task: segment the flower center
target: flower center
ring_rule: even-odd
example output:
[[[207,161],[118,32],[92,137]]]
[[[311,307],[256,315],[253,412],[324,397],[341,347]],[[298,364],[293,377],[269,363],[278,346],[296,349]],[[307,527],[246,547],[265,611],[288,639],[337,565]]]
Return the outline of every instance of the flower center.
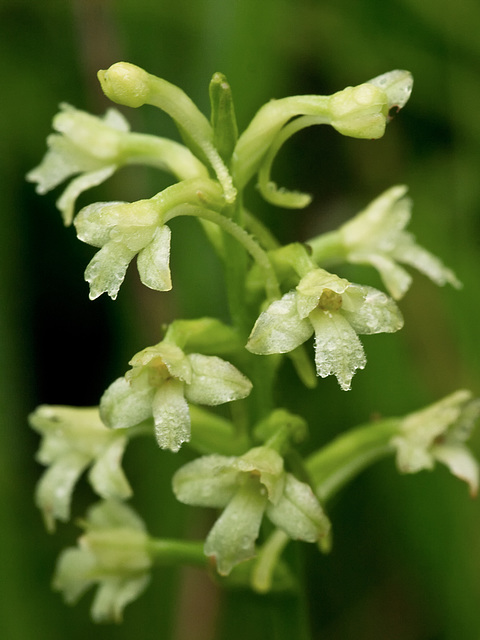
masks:
[[[317,307],[318,308],[325,311],[336,311],[340,309],[342,305],[342,296],[330,289],[326,288],[322,292]]]
[[[163,382],[171,376],[166,365],[160,357],[154,359],[149,363],[148,368],[148,376],[149,382],[151,386],[161,386]]]

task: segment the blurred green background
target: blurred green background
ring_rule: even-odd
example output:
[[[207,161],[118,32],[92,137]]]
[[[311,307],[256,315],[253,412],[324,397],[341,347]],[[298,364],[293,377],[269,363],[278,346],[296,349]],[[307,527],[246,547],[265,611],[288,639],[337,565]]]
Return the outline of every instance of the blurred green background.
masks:
[[[388,128],[385,138],[375,142],[344,139],[323,127],[297,134],[285,147],[274,168],[277,182],[316,194],[307,212],[277,211],[263,204],[252,188],[248,204],[260,211],[282,240],[302,239],[336,226],[392,184],[407,183],[415,204],[411,229],[425,246],[442,257],[464,283],[464,290],[439,289],[419,275],[401,305],[407,325],[399,335],[364,339],[370,364],[354,378],[353,390],[346,395],[329,378],[313,393],[304,393],[285,373],[285,404],[309,418],[314,443],[327,442],[333,435],[376,414],[402,415],[464,386],[480,393],[479,323],[480,209],[480,4],[474,0],[453,3],[442,0],[175,0],[42,0],[0,0],[0,355],[1,359],[0,500],[0,632],[5,640],[123,639],[201,640],[276,637],[274,628],[256,615],[259,599],[238,594],[225,598],[225,615],[215,624],[218,593],[200,573],[159,570],[144,597],[127,609],[123,626],[94,626],[89,619],[90,594],[72,609],[48,588],[58,550],[73,543],[78,530],[62,525],[54,537],[46,534],[31,495],[42,468],[33,460],[39,439],[27,426],[26,416],[38,403],[94,405],[105,387],[123,372],[132,353],[159,339],[161,323],[181,314],[184,318],[225,312],[224,294],[215,261],[191,220],[176,225],[173,252],[174,293],[160,294],[142,289],[132,268],[117,301],[89,301],[82,273],[93,251],[76,240],[73,230],[64,228],[54,204],[59,191],[40,198],[23,177],[42,157],[53,117],[61,101],[101,114],[109,105],[97,86],[96,71],[123,58],[181,86],[208,114],[208,80],[216,70],[226,74],[232,86],[241,130],[265,100],[292,94],[333,92],[395,68],[409,68],[416,81],[409,105]],[[308,548],[306,560],[312,635],[317,640],[478,640],[480,632],[480,504],[469,498],[467,488],[442,470],[401,478],[389,459],[362,475],[330,508],[334,529],[334,551],[326,558]],[[126,455],[127,474],[136,490],[135,502],[154,534],[171,537],[186,528],[193,536],[207,525],[171,499],[168,483],[176,458],[139,442]],[[79,201],[135,199],[152,195],[168,184],[165,176],[130,168]],[[177,135],[164,114],[148,107],[125,112],[135,130]],[[93,498],[85,487],[75,494],[74,511],[78,516]],[[370,269],[349,271],[357,281],[379,284]],[[479,434],[471,444],[480,456]]]

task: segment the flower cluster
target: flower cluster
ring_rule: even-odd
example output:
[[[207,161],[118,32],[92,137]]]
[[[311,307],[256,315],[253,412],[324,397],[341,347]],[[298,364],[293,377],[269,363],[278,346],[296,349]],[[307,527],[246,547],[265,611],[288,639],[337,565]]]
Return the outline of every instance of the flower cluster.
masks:
[[[207,557],[225,577],[239,564],[258,556],[256,562],[244,565],[248,583],[261,592],[270,588],[284,547],[291,538],[328,547],[330,522],[321,504],[364,467],[379,457],[396,452],[399,470],[411,473],[443,462],[477,493],[478,465],[464,443],[480,413],[480,403],[464,390],[405,418],[391,418],[351,430],[304,460],[295,447],[308,433],[304,419],[274,405],[273,383],[281,358],[258,358],[254,355],[289,354],[303,382],[317,381],[303,344],[314,336],[315,367],[318,377],[335,376],[342,390],[349,390],[356,370],[365,368],[366,354],[358,336],[399,331],[404,322],[397,303],[412,281],[402,264],[413,266],[439,284],[460,285],[454,274],[404,230],[411,216],[405,186],[392,187],[339,229],[310,240],[307,246],[294,243],[281,247],[273,236],[243,205],[243,188],[256,175],[260,192],[270,203],[295,209],[307,206],[311,196],[279,189],[270,178],[273,162],[285,141],[300,129],[326,123],[345,136],[368,139],[381,137],[392,115],[408,102],[413,82],[409,72],[396,70],[328,96],[305,95],[273,100],[262,107],[239,136],[230,88],[222,74],[215,74],[210,85],[211,116],[208,120],[181,89],[129,63],[118,63],[98,74],[103,91],[113,102],[135,108],[149,103],[167,113],[178,127],[183,143],[131,132],[125,118],[114,109],[97,118],[64,104],[54,119],[46,157],[28,176],[42,194],[71,179],[57,203],[67,226],[73,222],[79,239],[98,249],[84,272],[92,300],[105,293],[115,300],[130,263],[135,259],[142,284],[161,292],[173,288],[170,268],[171,220],[182,215],[198,218],[225,270],[231,324],[210,318],[172,321],[159,343],[141,350],[130,361],[131,368],[106,389],[97,408],[41,406],[30,417],[31,426],[43,436],[37,459],[48,467],[37,486],[36,501],[50,531],[58,520],[68,520],[73,487],[87,468],[90,485],[103,500],[88,511],[78,547],[65,550],[59,558],[53,585],[72,603],[93,585],[99,585],[91,611],[95,621],[120,620],[124,607],[146,588],[154,562],[206,564]],[[160,448],[177,453],[185,442],[201,455],[177,469],[172,480],[173,493],[181,503],[222,510],[204,542],[151,539],[142,520],[125,502],[132,492],[120,463],[130,437],[153,433]],[[172,174],[175,183],[150,198],[132,202],[97,202],[82,208],[75,217],[75,201],[87,189],[103,182],[122,166],[137,163],[152,166]],[[392,298],[372,287],[356,284],[324,269],[341,261],[375,266]],[[228,413],[196,406],[215,407],[233,402]]]

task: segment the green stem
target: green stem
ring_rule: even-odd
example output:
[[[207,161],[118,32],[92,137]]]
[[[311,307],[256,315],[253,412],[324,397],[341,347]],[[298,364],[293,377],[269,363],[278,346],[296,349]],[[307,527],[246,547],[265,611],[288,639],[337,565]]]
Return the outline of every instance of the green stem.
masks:
[[[392,438],[398,431],[400,421],[396,418],[389,418],[378,422],[360,426],[340,436],[324,447],[310,456],[306,462],[306,469],[312,481],[313,487],[317,496],[322,502],[326,502],[358,474],[370,465],[385,456],[394,453],[394,448],[391,443]]]
[[[264,249],[268,251],[278,249],[282,246],[268,228],[255,216],[247,210],[243,209],[245,223],[245,227],[255,236]]]
[[[260,549],[251,575],[251,585],[254,590],[259,593],[266,593],[271,591],[275,566],[278,564],[281,554],[290,540],[286,533],[279,529],[275,529]]]
[[[171,173],[179,180],[184,180],[197,177],[208,178],[208,171],[204,164],[185,146],[172,140],[167,139],[152,135],[137,133],[128,133],[125,137],[121,155],[126,156],[126,164],[142,164],[155,167]]]
[[[208,567],[208,560],[204,553],[203,549],[204,543],[195,541],[184,541],[172,539],[157,539],[151,538],[148,543],[148,552],[157,564],[164,566],[167,565],[186,564],[205,567]]]
[[[232,159],[232,174],[238,188],[244,187],[259,168],[269,148],[279,131],[291,118],[301,115],[323,116],[328,123],[330,117],[330,98],[325,96],[311,96],[307,95],[289,97],[277,100],[273,100],[263,106],[257,113],[245,131],[239,137]]]
[[[238,242],[236,238],[228,231],[223,229],[224,263],[226,289],[232,322],[239,331],[242,336],[247,336],[250,330],[247,309],[245,303],[245,287],[247,268],[247,254],[244,245]],[[241,199],[240,194],[234,205],[226,206],[222,213],[227,216],[240,228],[244,228],[243,212],[241,205]]]
[[[329,120],[323,116],[300,116],[292,121],[288,122],[278,133],[264,157],[258,173],[258,184],[260,191],[265,199],[272,204],[280,207],[293,208],[305,208],[311,201],[311,196],[303,193],[288,191],[284,189],[278,189],[274,182],[270,182],[270,175],[273,162],[280,149],[287,140],[294,134],[302,129],[315,125],[328,124]]]
[[[252,257],[264,274],[265,284],[265,288],[268,300],[273,300],[281,297],[280,290],[276,275],[269,258],[267,254],[256,241],[254,238],[232,220],[219,213],[209,209],[186,204],[186,205],[175,208],[167,212],[164,219],[164,224],[175,217],[184,216],[191,216],[196,217],[213,222],[229,234],[239,242]]]

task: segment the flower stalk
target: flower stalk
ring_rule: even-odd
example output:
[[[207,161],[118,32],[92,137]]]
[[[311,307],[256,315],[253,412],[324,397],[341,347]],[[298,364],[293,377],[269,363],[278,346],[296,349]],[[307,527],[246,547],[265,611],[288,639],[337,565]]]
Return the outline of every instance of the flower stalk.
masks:
[[[291,540],[314,544],[325,553],[331,545],[331,522],[324,508],[331,499],[363,470],[384,456],[395,456],[399,472],[412,473],[443,463],[476,494],[480,468],[466,444],[480,414],[480,402],[468,391],[458,391],[431,406],[403,417],[384,418],[343,432],[318,451],[310,451],[307,421],[283,406],[292,392],[282,394],[282,365],[287,355],[307,389],[317,388],[317,379],[334,375],[343,391],[350,389],[355,371],[366,368],[367,356],[359,336],[398,332],[404,325],[398,304],[413,279],[403,266],[414,267],[437,284],[461,285],[452,271],[420,245],[406,229],[412,212],[405,186],[392,186],[339,228],[308,240],[282,245],[265,222],[244,207],[244,191],[256,175],[260,194],[273,206],[302,209],[312,201],[309,195],[278,188],[271,177],[274,161],[286,141],[301,129],[322,123],[352,138],[381,138],[394,113],[405,106],[413,87],[410,73],[397,69],[329,96],[311,95],[278,98],[262,106],[243,132],[238,131],[232,91],[224,75],[215,73],[209,86],[211,111],[209,120],[182,89],[134,65],[120,61],[98,75],[104,94],[115,103],[135,108],[152,104],[174,120],[184,143],[131,131],[125,118],[112,108],[99,118],[65,105],[54,119],[46,157],[28,176],[41,194],[71,179],[57,203],[66,225],[73,221],[79,240],[99,249],[85,269],[91,300],[105,293],[115,300],[131,261],[135,259],[141,283],[159,293],[175,287],[170,267],[172,221],[182,215],[199,219],[223,267],[230,313],[228,320],[212,317],[178,319],[162,329],[157,342],[132,356],[127,373],[112,382],[93,409],[42,405],[30,417],[31,426],[42,438],[37,458],[46,468],[37,486],[36,501],[50,532],[58,521],[67,521],[75,507],[72,494],[83,473],[101,501],[88,509],[78,546],[66,549],[59,557],[53,585],[71,603],[95,585],[92,616],[95,621],[119,621],[127,604],[138,598],[148,585],[154,566],[191,564],[218,573],[222,585],[240,585],[259,594],[280,590],[301,593],[299,575],[282,553]],[[122,458],[131,438],[149,435],[169,456],[188,446],[171,479],[172,492],[181,504],[218,510],[217,516],[204,541],[151,537],[141,517],[126,503],[134,492],[123,471]],[[75,213],[75,201],[82,192],[108,179],[120,166],[142,163],[171,173],[174,183],[153,196],[133,202],[96,202]],[[376,267],[390,296],[366,284],[353,283],[330,270],[345,262]],[[329,402],[318,388],[315,402]],[[202,276],[201,263],[192,266]]]

